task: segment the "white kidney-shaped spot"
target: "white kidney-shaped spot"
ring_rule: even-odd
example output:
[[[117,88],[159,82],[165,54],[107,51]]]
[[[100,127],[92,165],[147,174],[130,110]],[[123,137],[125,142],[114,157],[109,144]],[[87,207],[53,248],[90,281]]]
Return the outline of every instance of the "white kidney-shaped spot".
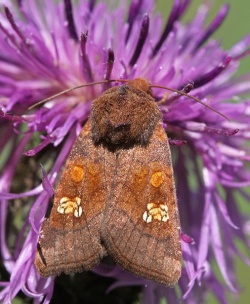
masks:
[[[168,209],[167,205],[165,204],[160,204],[150,203],[148,204],[147,205],[147,209],[143,214],[143,219],[146,223],[150,223],[155,220],[165,222],[167,222],[169,218]]]
[[[81,199],[78,197],[72,198],[64,197],[60,199],[59,204],[57,210],[58,213],[63,214],[68,214],[73,213],[75,217],[79,217],[81,216],[83,211],[81,205],[80,207]]]

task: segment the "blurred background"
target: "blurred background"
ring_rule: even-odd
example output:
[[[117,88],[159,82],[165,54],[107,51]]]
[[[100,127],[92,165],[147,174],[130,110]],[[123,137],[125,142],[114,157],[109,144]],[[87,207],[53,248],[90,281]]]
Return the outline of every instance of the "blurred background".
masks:
[[[192,0],[188,10],[184,15],[183,21],[187,22],[195,16],[197,9],[201,4],[206,3],[211,3],[211,8],[210,12],[208,16],[207,23],[213,19],[218,11],[222,5],[227,3],[230,5],[230,9],[228,15],[218,30],[214,34],[212,37],[216,39],[221,41],[224,49],[229,49],[242,38],[249,33],[250,35],[250,12],[250,1],[242,0],[223,0]],[[156,9],[161,12],[166,21],[172,6],[174,1],[172,0],[156,0]],[[250,72],[250,56],[242,61],[239,71],[240,74]]]

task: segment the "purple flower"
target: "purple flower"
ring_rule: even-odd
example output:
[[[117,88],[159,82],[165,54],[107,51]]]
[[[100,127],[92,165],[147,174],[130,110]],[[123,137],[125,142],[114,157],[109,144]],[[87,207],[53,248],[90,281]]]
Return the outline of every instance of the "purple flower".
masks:
[[[195,18],[186,26],[179,21],[189,5],[189,0],[175,1],[166,26],[159,16],[153,13],[154,0],[132,1],[128,11],[122,3],[117,9],[111,9],[104,2],[82,1],[75,5],[69,1],[39,1],[25,0],[1,9],[0,17],[0,117],[1,129],[0,148],[2,173],[0,180],[0,226],[1,258],[4,268],[0,296],[1,303],[10,303],[20,290],[35,303],[49,303],[53,294],[54,277],[41,278],[33,264],[39,232],[55,182],[76,137],[89,115],[92,101],[106,89],[108,85],[97,85],[72,91],[28,112],[29,106],[58,92],[77,85],[105,79],[132,79],[143,76],[155,84],[188,91],[229,118],[230,122],[192,99],[172,93],[161,107],[166,128],[171,139],[182,232],[183,270],[178,289],[170,289],[128,274],[119,267],[102,264],[93,270],[97,274],[117,279],[108,290],[123,286],[136,285],[142,286],[142,303],[159,303],[162,296],[171,304],[182,296],[189,303],[203,303],[207,292],[212,291],[220,303],[227,303],[226,292],[237,293],[238,289],[233,261],[237,255],[249,265],[250,261],[239,250],[236,241],[240,240],[248,248],[246,218],[239,212],[238,199],[250,200],[249,194],[244,189],[250,185],[250,173],[244,164],[250,160],[246,146],[250,136],[249,118],[250,112],[250,100],[240,96],[250,92],[250,75],[234,77],[241,59],[250,54],[250,34],[229,50],[225,51],[211,36],[227,16],[228,6],[224,5],[209,26],[204,26],[209,7],[205,5],[200,7]],[[153,93],[157,100],[164,96],[166,91],[154,88]],[[217,264],[223,280],[219,279],[212,265],[213,261]]]

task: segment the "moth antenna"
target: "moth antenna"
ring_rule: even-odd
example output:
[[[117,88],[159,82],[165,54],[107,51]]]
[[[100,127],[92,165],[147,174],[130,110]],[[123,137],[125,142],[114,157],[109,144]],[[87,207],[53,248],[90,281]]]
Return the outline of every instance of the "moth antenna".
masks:
[[[117,81],[115,80],[101,80],[103,81],[88,83],[89,84],[84,84],[72,87],[55,94],[36,103],[29,107],[28,110],[30,110],[37,106],[53,99],[64,94],[74,90],[77,89],[81,88],[98,84],[109,83],[107,82]]]
[[[53,99],[64,94],[74,90],[77,89],[81,88],[98,84],[108,83],[113,82],[127,82],[131,80],[123,79],[110,79],[108,80],[104,80],[96,82],[92,82],[87,84],[84,84],[72,87],[65,90],[59,92],[53,95],[38,102],[29,107],[28,110],[30,110],[37,106]]]
[[[230,120],[227,116],[208,105],[197,98],[182,91],[175,89],[164,86],[155,85],[151,85],[150,87],[157,88],[165,89],[179,94],[185,96],[194,100],[208,108],[218,114],[223,117],[230,122]],[[159,102],[158,104],[160,104]]]
[[[129,82],[132,80],[126,79],[112,79],[108,80],[104,80],[96,82],[93,82],[72,87],[57,93],[34,104],[27,109],[30,110],[37,106],[53,99],[64,94],[77,89],[85,87],[94,85],[99,84],[114,82],[121,82],[126,83],[124,82]],[[154,85],[150,85],[150,87],[155,88],[160,88],[168,90],[174,92],[192,99],[198,102],[216,113],[223,117],[230,122],[230,119],[225,115],[218,111],[212,107],[206,104],[197,98],[182,91],[164,86]]]

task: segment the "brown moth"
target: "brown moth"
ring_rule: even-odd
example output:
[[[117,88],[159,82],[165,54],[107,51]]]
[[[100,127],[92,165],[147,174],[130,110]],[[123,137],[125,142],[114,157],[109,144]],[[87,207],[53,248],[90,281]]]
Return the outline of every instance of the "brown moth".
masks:
[[[58,275],[64,273],[80,272],[89,270],[98,264],[104,256],[108,255],[120,266],[138,276],[172,287],[177,283],[181,273],[182,257],[180,239],[180,226],[170,150],[166,133],[162,125],[162,115],[151,94],[149,81],[139,78],[122,85],[109,89],[93,102],[90,118],[84,126],[72,149],[61,177],[55,191],[53,206],[43,223],[37,248],[35,265],[42,276]]]

